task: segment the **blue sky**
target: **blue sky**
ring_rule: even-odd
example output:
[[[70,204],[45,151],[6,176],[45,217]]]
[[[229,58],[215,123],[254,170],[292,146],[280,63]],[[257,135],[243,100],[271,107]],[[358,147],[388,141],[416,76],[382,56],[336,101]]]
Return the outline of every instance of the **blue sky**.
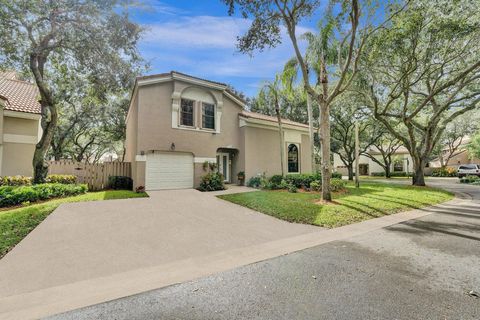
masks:
[[[145,0],[143,6],[131,11],[131,18],[145,27],[146,31],[140,45],[140,51],[145,59],[151,64],[151,70],[147,73],[152,74],[174,70],[216,81],[228,83],[249,96],[254,96],[263,82],[274,78],[275,73],[281,71],[285,62],[293,56],[293,50],[289,41],[285,35],[285,41],[276,48],[259,53],[255,53],[253,57],[239,53],[236,49],[236,36],[243,34],[248,28],[250,21],[237,17],[228,17],[227,8],[220,0]],[[315,18],[300,25],[299,34],[315,27]]]

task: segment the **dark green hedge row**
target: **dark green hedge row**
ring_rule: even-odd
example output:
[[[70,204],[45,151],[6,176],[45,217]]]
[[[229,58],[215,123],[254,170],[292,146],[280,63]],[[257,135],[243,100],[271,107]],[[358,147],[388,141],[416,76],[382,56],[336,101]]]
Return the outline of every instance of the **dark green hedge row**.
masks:
[[[109,176],[108,181],[108,187],[115,190],[132,190],[133,188],[133,182],[132,178],[125,176]]]
[[[20,186],[16,187],[12,186],[6,186],[0,187],[0,207],[8,207],[33,202],[51,199],[54,198],[83,194],[87,192],[87,185],[81,184],[65,184],[55,183],[40,184],[29,186]]]

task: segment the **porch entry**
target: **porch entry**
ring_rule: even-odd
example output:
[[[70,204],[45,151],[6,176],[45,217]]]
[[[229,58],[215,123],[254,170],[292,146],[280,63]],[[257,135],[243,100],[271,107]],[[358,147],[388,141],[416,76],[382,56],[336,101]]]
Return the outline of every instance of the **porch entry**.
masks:
[[[230,165],[230,154],[228,153],[222,152],[218,152],[217,155],[217,160],[218,172],[222,174],[224,178],[224,182],[228,183],[231,181],[230,176],[230,170],[231,172]]]

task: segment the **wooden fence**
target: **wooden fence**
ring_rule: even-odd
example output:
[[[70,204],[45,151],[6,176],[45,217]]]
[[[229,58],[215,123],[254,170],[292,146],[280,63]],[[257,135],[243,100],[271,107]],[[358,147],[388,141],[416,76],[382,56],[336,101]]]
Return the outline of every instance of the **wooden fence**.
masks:
[[[89,190],[95,191],[105,189],[108,183],[108,178],[111,176],[126,176],[131,177],[131,163],[127,162],[108,162],[92,164],[77,162],[70,160],[62,160],[58,161],[49,161],[49,174],[65,174],[77,176],[77,182],[88,184]]]

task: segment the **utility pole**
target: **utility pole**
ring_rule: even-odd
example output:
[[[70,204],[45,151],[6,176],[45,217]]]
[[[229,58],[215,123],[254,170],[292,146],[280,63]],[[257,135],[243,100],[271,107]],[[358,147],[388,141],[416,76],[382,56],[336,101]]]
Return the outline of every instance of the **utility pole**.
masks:
[[[359,125],[358,121],[356,121],[355,126],[355,184],[356,188],[359,188],[359,155],[360,157],[359,150]]]

